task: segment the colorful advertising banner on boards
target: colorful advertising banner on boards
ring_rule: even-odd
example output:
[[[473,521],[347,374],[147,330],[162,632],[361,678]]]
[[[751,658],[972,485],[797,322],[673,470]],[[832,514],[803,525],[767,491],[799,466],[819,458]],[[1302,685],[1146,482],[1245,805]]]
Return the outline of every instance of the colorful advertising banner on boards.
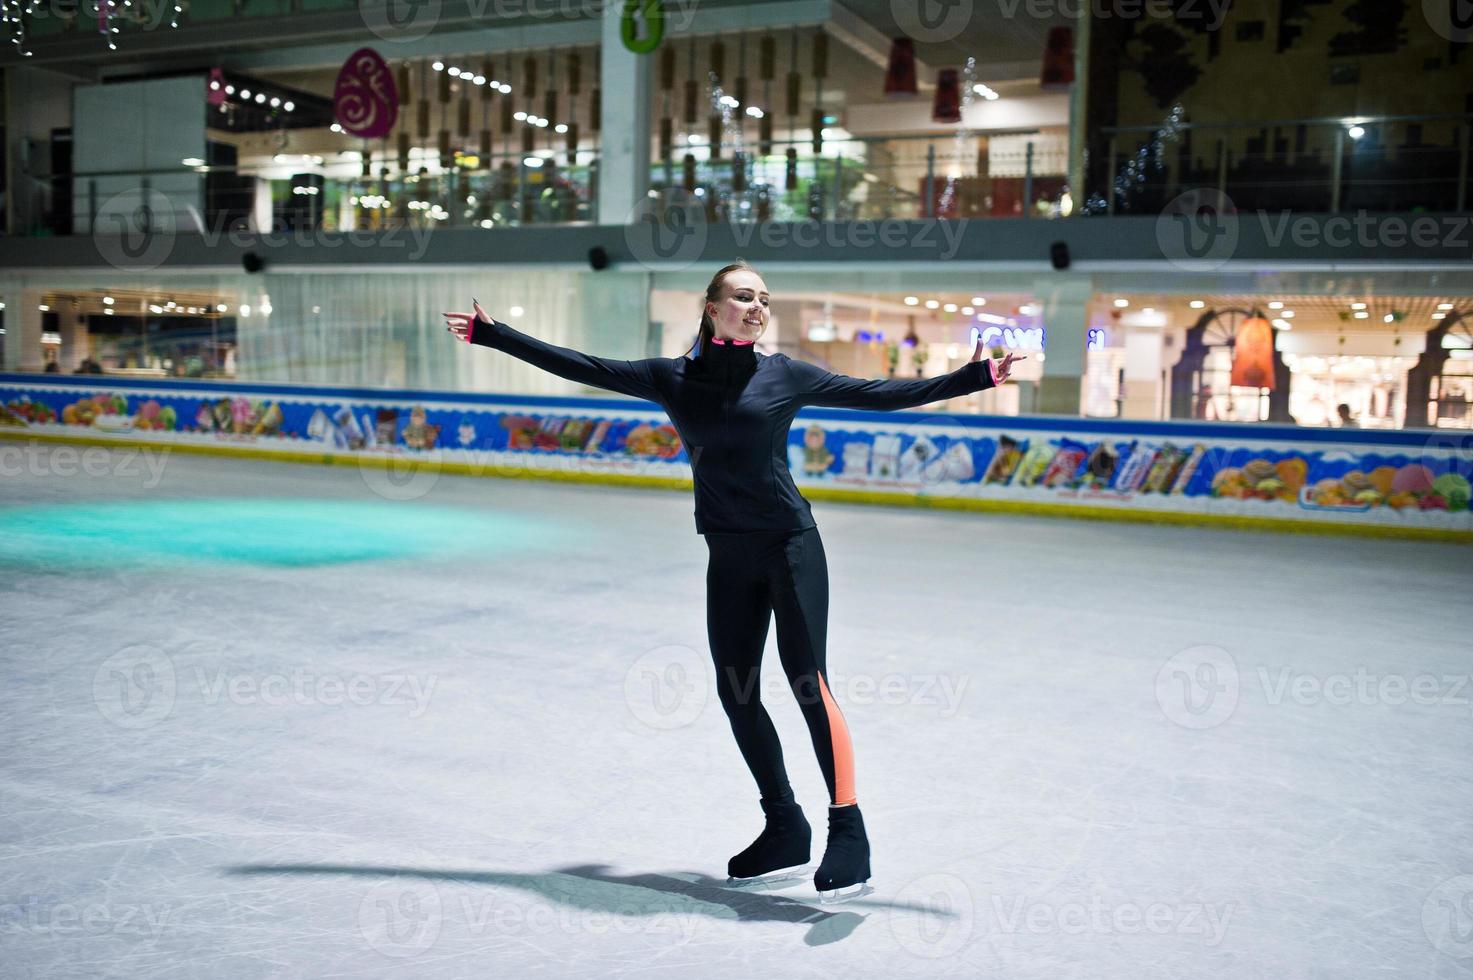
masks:
[[[1469,486],[1473,468],[1473,434],[1449,430],[1386,431],[1117,420],[806,410],[793,422],[787,447],[789,467],[799,487],[823,488],[826,496],[957,498],[1049,507],[1320,522],[1473,533]],[[537,470],[689,480],[689,457],[667,415],[651,403],[629,400],[496,396],[72,376],[45,380],[33,375],[0,375],[0,432],[248,449],[298,457],[417,456],[475,467]]]

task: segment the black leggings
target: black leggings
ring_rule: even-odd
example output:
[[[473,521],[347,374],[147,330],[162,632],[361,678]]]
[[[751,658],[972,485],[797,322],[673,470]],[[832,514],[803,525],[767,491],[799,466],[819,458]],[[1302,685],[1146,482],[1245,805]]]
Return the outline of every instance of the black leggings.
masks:
[[[801,707],[833,805],[855,803],[853,754],[848,729],[827,685],[825,648],[828,605],[828,579],[825,552],[816,526],[800,531],[705,534],[710,554],[707,575],[708,635],[716,671],[718,694],[741,752],[758,785],[762,798],[772,802],[794,801],[776,731],[761,701],[760,667],[770,619],[776,617],[778,654],[790,688]]]

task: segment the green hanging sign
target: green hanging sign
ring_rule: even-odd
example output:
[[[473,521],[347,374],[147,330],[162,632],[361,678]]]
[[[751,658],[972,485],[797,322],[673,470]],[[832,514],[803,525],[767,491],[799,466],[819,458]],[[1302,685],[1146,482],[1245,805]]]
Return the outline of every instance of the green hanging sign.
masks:
[[[621,24],[621,36],[623,44],[629,51],[640,54],[646,54],[656,49],[663,39],[665,23],[662,0],[625,0]],[[639,23],[642,18],[648,33],[645,37],[639,37]]]

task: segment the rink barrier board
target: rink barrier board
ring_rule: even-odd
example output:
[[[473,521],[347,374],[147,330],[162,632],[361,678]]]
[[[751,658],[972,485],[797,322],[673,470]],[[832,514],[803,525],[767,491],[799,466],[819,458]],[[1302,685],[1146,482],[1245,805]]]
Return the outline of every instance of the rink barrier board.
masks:
[[[1097,507],[1076,504],[954,498],[879,491],[837,490],[811,486],[802,488],[807,499],[846,503],[1115,522],[1198,527],[1232,531],[1255,531],[1347,537],[1413,540],[1473,544],[1473,531],[1429,528],[1405,528],[1383,525],[1353,525],[1324,522],[1217,514]],[[380,469],[415,469],[432,466],[443,473],[476,477],[514,478],[598,485],[610,485],[690,491],[694,483],[689,479],[617,474],[595,474],[464,463],[400,457],[349,456],[331,453],[305,453],[249,447],[215,446],[108,437],[77,436],[0,428],[0,439],[40,441],[111,448],[142,448],[299,464],[356,466]]]
[[[1047,417],[1013,417],[804,408],[786,446],[798,486],[811,499],[974,511],[1268,530],[1463,541],[1473,540],[1469,500],[1473,434],[1454,431],[1309,429],[1292,426]],[[168,447],[203,454],[411,471],[424,464],[447,473],[690,490],[689,458],[662,408],[645,400],[442,392],[100,376],[0,374],[0,434],[100,446]]]

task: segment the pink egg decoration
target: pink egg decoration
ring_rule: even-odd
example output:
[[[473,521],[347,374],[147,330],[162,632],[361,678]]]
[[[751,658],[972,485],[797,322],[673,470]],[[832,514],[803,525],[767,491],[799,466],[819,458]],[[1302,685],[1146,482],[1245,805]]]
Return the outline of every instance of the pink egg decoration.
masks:
[[[370,48],[361,48],[347,58],[337,78],[334,93],[335,120],[350,135],[371,139],[386,136],[392,129],[397,118],[399,94],[390,68],[378,53]]]

